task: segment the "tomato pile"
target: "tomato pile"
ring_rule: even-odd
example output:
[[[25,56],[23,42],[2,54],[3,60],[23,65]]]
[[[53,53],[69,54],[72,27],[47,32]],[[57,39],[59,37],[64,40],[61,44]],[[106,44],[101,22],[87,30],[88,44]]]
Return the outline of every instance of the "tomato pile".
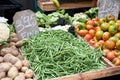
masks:
[[[102,19],[94,18],[93,19],[88,21],[85,23],[80,23],[82,24],[78,26],[77,24],[74,28],[75,28],[75,32],[78,33],[76,34],[82,37],[87,41],[95,48],[97,48],[101,46],[103,51],[103,53],[106,57],[108,59],[114,64],[117,66],[120,66],[120,20],[116,20],[114,16],[113,15],[109,15],[105,18],[100,18]]]

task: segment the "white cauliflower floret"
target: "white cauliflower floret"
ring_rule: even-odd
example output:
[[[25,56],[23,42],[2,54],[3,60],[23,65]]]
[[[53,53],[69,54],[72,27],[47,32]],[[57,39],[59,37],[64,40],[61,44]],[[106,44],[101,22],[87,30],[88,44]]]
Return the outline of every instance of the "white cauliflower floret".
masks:
[[[8,39],[10,34],[10,30],[7,25],[8,24],[2,23],[0,23],[0,41],[7,41],[7,39]]]

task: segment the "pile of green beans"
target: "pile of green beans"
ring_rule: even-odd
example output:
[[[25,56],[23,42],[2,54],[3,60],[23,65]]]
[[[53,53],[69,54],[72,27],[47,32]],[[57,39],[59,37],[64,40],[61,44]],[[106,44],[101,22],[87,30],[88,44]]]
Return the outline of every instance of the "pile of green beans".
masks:
[[[21,50],[26,54],[24,54],[29,61],[30,61],[31,67],[35,73],[38,79],[39,80],[45,80],[51,78],[63,76],[72,74],[84,72],[88,71],[92,71],[94,70],[106,68],[106,66],[100,59],[100,58],[102,55],[102,51],[99,49],[97,49],[91,48],[89,44],[85,41],[81,39],[78,39],[71,34],[67,32],[60,30],[48,30],[50,31],[41,32],[37,35],[31,37],[21,48]]]

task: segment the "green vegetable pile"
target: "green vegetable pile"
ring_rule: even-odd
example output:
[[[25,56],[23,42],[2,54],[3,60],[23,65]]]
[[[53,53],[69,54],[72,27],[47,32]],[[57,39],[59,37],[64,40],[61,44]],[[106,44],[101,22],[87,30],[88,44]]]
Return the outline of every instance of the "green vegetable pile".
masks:
[[[87,15],[88,15],[88,17],[92,19],[98,16],[98,7],[93,7],[95,8],[90,8],[89,10],[84,13]]]
[[[66,11],[64,10],[58,10],[58,11],[51,13],[47,15],[43,13],[38,12],[40,11],[36,12],[35,16],[36,14],[37,21],[39,26],[42,27],[47,27],[48,28],[52,26],[50,25],[57,25],[59,18],[63,18],[69,21],[70,21],[70,17],[71,18],[69,14],[64,12]]]
[[[71,34],[67,32],[60,30],[49,30],[51,31],[39,32],[41,33],[35,36],[32,36],[21,48],[21,50],[26,54],[24,54],[29,61],[30,61],[31,67],[36,74],[38,79],[39,80],[44,80],[50,78],[63,76],[71,74],[79,73],[88,71],[92,71],[98,69],[102,69],[106,67],[106,66],[100,59],[100,58],[102,55],[102,51],[99,49],[95,49],[91,48],[89,44],[85,41],[81,39],[78,39]]]

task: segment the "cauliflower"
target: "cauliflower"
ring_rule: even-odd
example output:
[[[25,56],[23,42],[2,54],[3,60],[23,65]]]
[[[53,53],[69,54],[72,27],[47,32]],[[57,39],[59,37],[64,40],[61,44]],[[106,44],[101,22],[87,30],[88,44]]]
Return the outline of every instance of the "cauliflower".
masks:
[[[7,19],[4,17],[0,17],[0,22],[7,23],[8,19]]]
[[[7,39],[8,39],[10,34],[10,30],[7,25],[8,24],[2,23],[0,23],[0,41],[7,41]]]

